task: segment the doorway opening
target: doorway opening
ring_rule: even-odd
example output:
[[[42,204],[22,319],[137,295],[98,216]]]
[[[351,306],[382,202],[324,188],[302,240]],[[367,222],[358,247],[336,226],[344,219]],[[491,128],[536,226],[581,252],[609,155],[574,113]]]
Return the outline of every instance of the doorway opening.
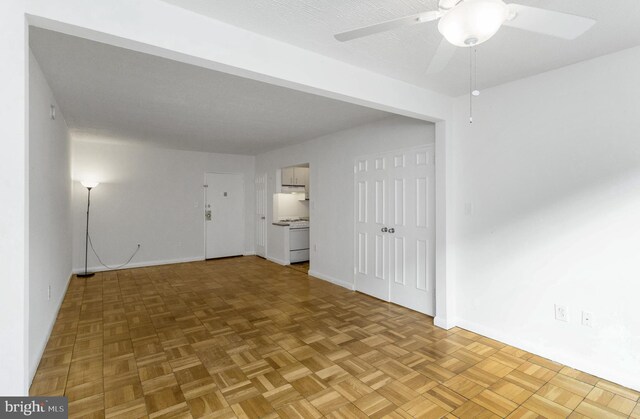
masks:
[[[307,162],[278,169],[276,175],[276,188],[273,196],[272,221],[274,232],[274,238],[273,245],[279,247],[272,252],[275,256],[276,261],[284,265],[290,265],[297,270],[305,273],[309,272],[311,239],[310,196],[310,166]]]

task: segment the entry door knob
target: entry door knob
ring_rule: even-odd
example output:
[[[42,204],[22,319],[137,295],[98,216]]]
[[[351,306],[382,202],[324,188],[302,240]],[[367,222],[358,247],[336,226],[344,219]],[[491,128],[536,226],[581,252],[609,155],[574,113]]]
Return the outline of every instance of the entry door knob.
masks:
[[[382,229],[381,227],[381,232],[386,233],[388,231],[387,227],[383,227]]]
[[[388,232],[393,234],[394,232],[395,234],[395,230],[394,228],[390,228],[389,227]]]

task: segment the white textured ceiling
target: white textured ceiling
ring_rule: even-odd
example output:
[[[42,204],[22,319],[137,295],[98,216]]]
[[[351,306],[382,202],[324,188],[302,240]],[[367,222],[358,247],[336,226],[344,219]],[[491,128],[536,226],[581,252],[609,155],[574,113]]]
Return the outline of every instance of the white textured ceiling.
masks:
[[[387,117],[387,113],[235,76],[158,57],[37,28],[31,28],[30,46],[47,79],[72,133],[83,137],[152,144],[177,149],[253,155]]]
[[[417,85],[454,96],[464,93],[468,90],[468,50],[459,49],[447,69],[439,74],[427,76],[425,71],[441,39],[436,23],[426,23],[340,44],[333,38],[333,34],[358,27],[423,11],[436,9],[437,0],[163,0],[167,2],[258,33]],[[596,19],[597,23],[591,30],[576,40],[568,41],[505,27],[492,39],[478,47],[478,87],[483,88],[500,84],[634,46],[640,44],[640,0],[518,0],[520,4],[566,12]]]

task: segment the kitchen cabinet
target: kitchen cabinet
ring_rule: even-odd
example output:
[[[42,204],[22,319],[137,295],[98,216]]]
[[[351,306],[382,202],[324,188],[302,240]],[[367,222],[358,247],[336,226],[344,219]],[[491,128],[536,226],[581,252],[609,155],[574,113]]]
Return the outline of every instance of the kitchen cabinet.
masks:
[[[309,168],[305,167],[287,167],[281,169],[281,185],[286,186],[306,186],[308,183],[308,176]]]
[[[288,168],[283,168],[281,171],[281,184],[286,186],[293,185],[294,185],[294,167],[286,167]]]
[[[293,172],[295,185],[306,186],[308,183],[308,173],[309,169],[305,167],[294,167],[294,171]]]

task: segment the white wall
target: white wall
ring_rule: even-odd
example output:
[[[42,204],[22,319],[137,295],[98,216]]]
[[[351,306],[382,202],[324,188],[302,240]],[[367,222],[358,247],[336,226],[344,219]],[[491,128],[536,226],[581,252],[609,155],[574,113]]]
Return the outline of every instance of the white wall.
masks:
[[[302,217],[309,217],[309,201],[304,200],[300,200],[300,198],[305,192],[293,194],[287,193],[278,193],[273,195],[273,220],[276,221],[283,218]]]
[[[30,75],[29,106],[29,368],[30,378],[34,375],[53,326],[71,274],[71,197],[70,142],[66,123],[40,68],[34,56],[30,54],[29,71]],[[56,120],[50,118],[50,105],[56,106]],[[52,292],[49,297],[49,286]]]
[[[15,395],[25,395],[28,391],[28,354],[27,339],[28,305],[27,301],[28,289],[27,279],[28,271],[28,244],[27,193],[28,189],[27,152],[28,126],[27,121],[28,87],[28,48],[24,12],[25,4],[24,0],[5,0],[0,3],[0,50],[2,54],[2,64],[0,68],[0,89],[2,96],[0,103],[0,282],[0,306],[3,310],[0,319],[0,394],[8,396]]]
[[[84,268],[85,226],[87,191],[78,181],[88,177],[102,183],[92,191],[90,229],[94,246],[105,264],[112,266],[124,263],[131,255],[139,242],[142,247],[129,266],[138,266],[204,259],[204,172],[243,173],[245,182],[245,209],[246,223],[245,248],[247,252],[254,252],[254,166],[255,158],[251,156],[230,155],[174,150],[102,141],[88,141],[72,137],[73,214],[73,265],[75,272]],[[103,270],[95,257],[89,248],[89,266],[91,270]]]
[[[476,103],[473,126],[468,124],[467,97],[457,100],[453,150],[454,174],[455,253],[457,313],[459,325],[640,390],[640,184],[640,48],[635,48],[483,91]],[[554,320],[554,303],[570,307],[570,321],[566,323]],[[581,310],[591,311],[594,315],[592,328],[581,326]]]
[[[314,275],[351,288],[353,284],[353,253],[354,221],[353,168],[357,156],[411,147],[434,142],[435,131],[433,124],[398,116],[384,119],[376,122],[322,137],[313,140],[260,155],[256,157],[256,173],[268,173],[268,199],[272,199],[275,188],[276,169],[303,163],[310,163],[310,226],[311,262],[310,269]],[[269,224],[267,257],[275,257],[279,244],[273,240],[279,236],[277,229],[283,228]],[[272,219],[272,205],[268,205],[268,220]]]

